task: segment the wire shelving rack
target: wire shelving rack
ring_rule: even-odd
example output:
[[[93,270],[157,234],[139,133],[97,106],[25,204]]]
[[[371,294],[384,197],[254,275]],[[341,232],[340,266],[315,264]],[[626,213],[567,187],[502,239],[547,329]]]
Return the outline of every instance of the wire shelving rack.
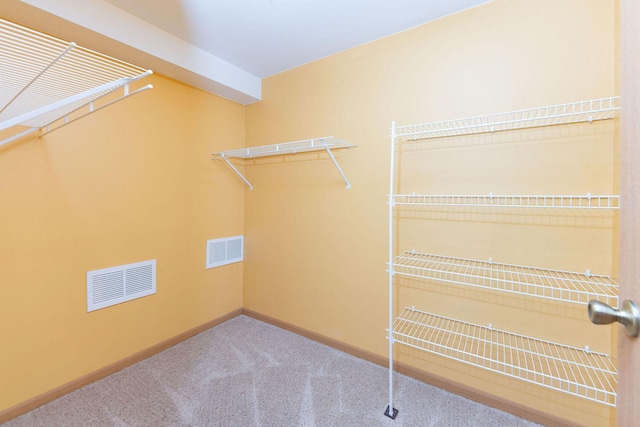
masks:
[[[570,194],[566,195],[443,194],[395,194],[396,144],[434,138],[440,138],[600,121],[615,118],[620,108],[620,98],[615,96],[578,102],[451,120],[401,126],[392,121],[391,130],[390,177],[388,198],[389,226],[388,296],[389,306],[389,399],[385,415],[395,419],[399,411],[393,406],[394,341],[539,385],[568,393],[610,406],[615,406],[616,398],[615,386],[616,368],[607,355],[526,337],[406,308],[395,318],[394,313],[394,275],[474,287],[575,304],[586,304],[591,299],[601,299],[614,306],[618,300],[617,283],[607,276],[523,266],[421,253],[409,251],[396,255],[394,213],[396,207],[456,207],[530,209],[620,209],[619,195]]]

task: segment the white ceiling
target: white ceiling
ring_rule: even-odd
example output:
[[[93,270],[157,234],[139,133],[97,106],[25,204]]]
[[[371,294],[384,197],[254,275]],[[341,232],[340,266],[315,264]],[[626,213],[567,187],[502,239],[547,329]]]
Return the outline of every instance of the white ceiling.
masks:
[[[118,57],[244,104],[260,100],[260,79],[333,54],[490,1],[486,0],[161,0],[6,0],[0,2],[0,16],[68,40],[74,36],[77,43]]]
[[[162,0],[105,0],[110,3],[258,77],[263,78],[365,43],[486,2],[488,0]]]

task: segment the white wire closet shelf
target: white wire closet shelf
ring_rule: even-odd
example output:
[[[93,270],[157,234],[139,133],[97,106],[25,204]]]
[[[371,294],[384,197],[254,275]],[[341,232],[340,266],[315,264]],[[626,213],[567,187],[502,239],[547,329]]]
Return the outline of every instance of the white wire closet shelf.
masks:
[[[331,150],[358,147],[346,141],[329,136],[323,137],[268,145],[237,149],[213,153],[213,160],[224,160],[243,181],[253,190],[252,184],[244,176],[228,159],[231,158],[250,159],[269,156],[290,155],[301,153],[319,151],[326,151],[345,182],[347,190],[350,188],[350,183],[340,167]]]
[[[584,122],[589,122],[614,118],[620,107],[620,97],[610,97],[571,103],[541,107],[502,113],[435,122],[402,126],[395,127],[395,137],[407,140],[415,140],[493,132]]]
[[[589,193],[583,195],[496,195],[492,194],[484,195],[442,195],[420,194],[394,194],[393,203],[400,206],[405,205],[428,206],[458,206],[481,207],[528,208],[582,209],[619,209],[619,195],[593,195]]]
[[[24,27],[0,18],[0,131],[18,129],[9,137],[0,142],[0,146],[38,130],[50,132],[111,104],[153,87],[149,85],[131,91],[129,84],[152,73],[139,67]],[[120,88],[124,89],[122,96],[113,93]]]
[[[393,327],[393,340],[408,346],[544,387],[610,406],[615,407],[617,375],[616,369],[608,355],[579,348],[555,343],[495,329],[490,326],[483,326],[444,317],[410,308],[405,308],[395,320]]]
[[[618,284],[608,276],[596,275],[589,272],[576,272],[500,263],[494,262],[429,254],[412,251],[407,251],[395,257],[393,264],[393,273],[400,276],[411,277],[480,288],[570,303],[586,304],[594,298],[616,307],[618,304]]]
[[[400,316],[396,316],[396,295],[394,281],[403,276],[433,283],[458,285],[531,297],[548,302],[552,300],[563,303],[587,304],[591,299],[605,301],[615,307],[618,303],[618,285],[610,277],[592,274],[588,270],[582,273],[500,263],[408,251],[403,253],[395,252],[399,243],[396,217],[406,211],[436,207],[439,212],[445,207],[519,209],[530,214],[526,209],[573,209],[576,216],[577,210],[598,209],[616,210],[620,208],[619,195],[596,194],[396,194],[396,170],[402,163],[395,160],[396,155],[403,155],[405,150],[397,150],[398,144],[434,138],[459,137],[497,132],[585,123],[616,118],[620,109],[620,96],[603,98],[472,117],[399,126],[391,122],[390,173],[388,200],[389,219],[388,236],[389,398],[385,415],[394,419],[399,412],[394,406],[394,341],[430,352],[611,406],[615,406],[615,367],[606,355],[496,330],[406,308]],[[518,141],[519,137],[515,134],[504,134],[502,140]],[[467,141],[471,145],[480,140],[472,138]]]

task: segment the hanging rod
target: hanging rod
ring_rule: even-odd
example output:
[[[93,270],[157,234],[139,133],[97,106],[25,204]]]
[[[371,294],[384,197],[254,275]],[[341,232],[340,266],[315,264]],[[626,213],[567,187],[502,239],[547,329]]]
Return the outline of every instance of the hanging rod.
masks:
[[[246,178],[229,160],[229,158],[251,159],[260,157],[275,156],[317,151],[326,151],[332,161],[338,170],[346,185],[346,189],[350,189],[350,183],[338,163],[331,150],[356,147],[356,145],[335,138],[331,136],[317,138],[255,147],[254,147],[217,152],[212,154],[214,160],[223,160],[245,183],[250,189],[254,189],[252,185]]]
[[[83,104],[63,117],[58,118],[44,126],[41,130],[42,131],[42,135],[50,133],[72,123],[100,110],[139,93],[152,89],[153,85],[149,84],[133,91],[128,91],[128,84],[124,86],[125,90],[124,94],[104,104],[97,107],[94,105],[97,101],[111,93],[112,92],[106,93],[97,98]],[[89,110],[75,118],[70,119],[70,115],[79,111],[89,105]],[[59,125],[54,128],[50,128],[53,124],[63,118],[65,122]]]
[[[0,146],[4,145],[13,141],[21,138],[40,130],[41,129],[37,127],[33,127],[25,130],[9,137],[1,141],[0,142]]]
[[[74,95],[58,101],[24,113],[13,118],[0,123],[0,131],[5,130],[11,127],[25,123],[31,120],[72,105],[75,103],[89,99],[96,96],[100,97],[114,90],[124,86],[138,79],[146,76],[152,74],[150,70],[134,78],[124,78],[116,80]]]

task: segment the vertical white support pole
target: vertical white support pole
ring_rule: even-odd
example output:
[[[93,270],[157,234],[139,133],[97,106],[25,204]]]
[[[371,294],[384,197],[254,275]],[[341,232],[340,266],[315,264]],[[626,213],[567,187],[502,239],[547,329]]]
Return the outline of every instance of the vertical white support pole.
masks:
[[[389,281],[388,285],[389,289],[389,294],[388,298],[389,302],[388,312],[389,318],[389,373],[389,400],[385,415],[393,419],[397,416],[398,410],[393,407],[393,372],[394,368],[393,359],[393,346],[394,342],[393,327],[393,278],[394,274],[393,259],[394,246],[393,233],[394,191],[395,167],[395,142],[396,138],[395,127],[395,122],[392,122],[391,129],[391,144],[390,167],[390,181],[388,205],[389,225],[389,256],[388,267]]]

